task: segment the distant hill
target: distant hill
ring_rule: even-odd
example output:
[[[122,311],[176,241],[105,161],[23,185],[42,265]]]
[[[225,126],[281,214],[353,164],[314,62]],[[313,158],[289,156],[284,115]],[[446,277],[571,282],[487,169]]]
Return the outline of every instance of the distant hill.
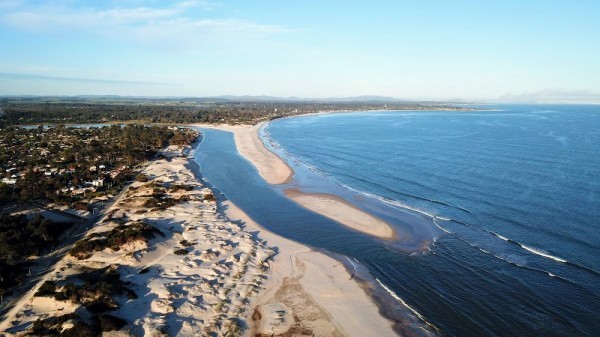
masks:
[[[227,95],[196,97],[190,96],[130,96],[108,95],[89,95],[67,96],[38,96],[32,95],[4,96],[0,95],[5,100],[9,99],[13,101],[35,101],[51,103],[66,102],[117,104],[155,104],[160,105],[164,104],[189,105],[219,104],[236,103],[288,103],[311,104],[345,104],[364,103],[368,104],[423,105],[458,104],[466,104],[471,102],[459,99],[442,101],[429,100],[429,101],[410,100],[378,95],[366,95],[347,97],[305,98],[293,96],[285,97],[262,95]]]
[[[372,95],[368,95],[349,97],[340,97],[318,98],[301,98],[293,96],[287,97],[282,97],[262,95],[244,95],[240,96],[232,95],[223,95],[219,96],[215,96],[214,98],[230,100],[230,101],[257,102],[330,102],[400,102],[404,102],[404,100],[391,97]]]

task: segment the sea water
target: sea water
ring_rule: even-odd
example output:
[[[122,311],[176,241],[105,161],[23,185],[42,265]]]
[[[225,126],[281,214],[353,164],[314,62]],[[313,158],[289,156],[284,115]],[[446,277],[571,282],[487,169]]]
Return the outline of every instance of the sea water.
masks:
[[[444,232],[436,237],[430,252],[411,256],[409,263],[401,262],[407,257],[391,260],[373,259],[373,269],[381,273],[383,283],[408,298],[411,305],[450,335],[559,335],[564,336],[600,334],[600,106],[535,105],[521,106],[495,106],[493,111],[448,112],[444,111],[393,111],[326,114],[283,119],[270,123],[266,130],[272,141],[279,145],[291,160],[305,164],[341,186],[400,208],[409,208],[432,216],[431,221]]]
[[[198,150],[198,159],[206,178],[262,225],[277,233],[316,247],[347,256],[363,265],[376,281],[397,303],[399,310],[409,308],[415,317],[449,336],[595,336],[600,332],[600,237],[598,230],[600,210],[600,113],[599,106],[511,106],[483,107],[494,110],[457,112],[437,111],[392,111],[325,114],[282,119],[271,122],[262,130],[266,142],[298,171],[296,178],[290,185],[307,191],[338,194],[360,207],[382,217],[417,244],[403,243],[398,246],[351,230],[299,207],[282,195],[283,187],[272,187],[263,182],[249,164],[234,153],[231,137],[215,131],[207,131],[205,140]],[[223,150],[231,151],[231,157],[222,154]]]

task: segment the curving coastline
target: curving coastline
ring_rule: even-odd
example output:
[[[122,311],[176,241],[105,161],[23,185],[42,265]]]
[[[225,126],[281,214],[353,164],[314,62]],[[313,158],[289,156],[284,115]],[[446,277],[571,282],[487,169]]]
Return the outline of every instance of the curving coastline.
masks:
[[[295,188],[289,188],[285,190],[285,195],[305,208],[343,224],[355,230],[374,236],[391,240],[395,239],[399,236],[396,231],[383,221],[359,209],[344,199],[335,195],[322,193],[304,193]]]
[[[270,232],[255,222],[240,209],[228,200],[223,205],[225,215],[232,221],[241,221],[245,226],[245,230],[258,231],[258,236],[277,249],[277,254],[270,265],[271,275],[264,285],[266,290],[254,301],[254,307],[249,324],[251,336],[292,335],[301,334],[306,331],[312,331],[314,335],[333,336],[398,336],[393,327],[395,323],[382,316],[377,305],[365,291],[360,283],[356,281],[341,262],[301,244],[287,239]]]
[[[245,231],[255,232],[259,240],[264,240],[269,247],[273,247],[277,253],[268,258],[269,277],[265,279],[264,290],[252,301],[250,314],[246,320],[248,327],[247,335],[256,336],[287,335],[294,336],[311,331],[315,335],[338,336],[398,336],[398,321],[384,317],[381,313],[379,305],[372,297],[368,286],[362,281],[354,277],[354,272],[348,270],[342,262],[306,246],[273,233],[262,227],[229,200],[221,201],[219,207],[230,221],[242,224]],[[249,135],[254,135],[260,143],[257,132],[260,126],[235,126],[193,125],[200,127],[217,129],[234,133],[236,143]],[[267,151],[278,160],[285,164],[281,159],[263,147]],[[246,155],[250,148],[246,146]],[[285,167],[291,170],[286,163]],[[286,179],[292,176],[288,174]]]
[[[382,220],[358,208],[342,198],[327,194],[314,194],[302,192],[296,189],[292,190],[288,189],[285,194],[291,199],[305,208],[322,215],[354,230],[377,237],[388,240],[396,239],[398,235],[392,227]],[[257,169],[261,177],[270,184],[277,185],[289,183],[294,175],[293,169],[281,158],[266,147],[258,133],[265,121],[252,126],[246,125],[218,125],[196,124],[193,126],[217,129],[233,133],[237,149],[241,156],[253,164]]]
[[[222,124],[218,125],[208,124],[192,124],[192,126],[216,129],[230,132],[234,134],[235,143],[239,154],[254,165],[257,169],[261,177],[270,184],[277,185],[285,184],[290,182],[294,173],[291,167],[285,161],[265,147],[258,135],[258,131],[266,122],[262,122],[255,125],[232,125]]]

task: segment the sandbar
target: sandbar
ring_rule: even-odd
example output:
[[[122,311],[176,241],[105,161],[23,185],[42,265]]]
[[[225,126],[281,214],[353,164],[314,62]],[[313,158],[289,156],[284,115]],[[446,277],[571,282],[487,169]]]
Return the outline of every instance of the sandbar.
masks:
[[[290,188],[285,190],[285,195],[305,208],[322,215],[355,230],[374,236],[386,239],[393,239],[397,238],[397,233],[384,221],[361,210],[344,199],[336,195],[321,193],[304,193],[295,188]]]
[[[250,322],[250,336],[270,336],[275,335],[294,336],[298,335],[331,336],[398,336],[393,328],[394,322],[380,315],[378,307],[358,282],[354,280],[341,262],[305,246],[272,233],[264,229],[228,200],[224,203],[227,217],[233,221],[240,220],[245,224],[245,230],[259,230],[259,237],[267,241],[270,247],[277,247],[278,252],[271,264],[271,275],[265,284],[266,291],[259,296],[254,303],[254,308]]]
[[[142,221],[153,226],[163,234],[152,239],[129,242],[117,250],[106,249],[93,252],[86,259],[78,259],[64,252],[64,257],[26,294],[9,310],[0,325],[0,334],[18,335],[40,318],[55,317],[84,310],[81,303],[34,295],[46,280],[63,284],[83,271],[112,268],[119,271],[130,289],[139,295],[137,299],[117,298],[119,306],[112,314],[128,321],[126,327],[114,335],[125,336],[161,335],[195,336],[202,335],[228,335],[237,331],[246,336],[298,335],[333,336],[398,336],[393,327],[397,322],[384,318],[366,290],[340,262],[308,247],[279,236],[262,228],[231,202],[225,201],[220,205],[210,197],[213,192],[197,179],[193,162],[185,156],[189,149],[171,148],[163,152],[165,158],[151,162],[143,171],[149,182],[135,182],[127,188],[99,222],[87,232],[83,239],[101,236],[117,227]],[[147,201],[157,190],[162,188],[168,196],[182,202],[164,209],[147,207]],[[230,127],[246,135],[256,134],[257,127]],[[259,146],[256,142],[245,151]],[[186,250],[185,256],[175,252]],[[292,175],[277,175],[288,179]],[[225,210],[225,218],[218,209]]]
[[[219,125],[205,124],[193,124],[193,126],[208,128],[212,128],[234,133],[235,144],[240,155],[250,162],[257,170],[260,176],[269,183],[274,185],[285,184],[291,181],[294,172],[287,163],[274,153],[264,146],[258,134],[259,129],[265,124],[262,122],[252,126],[248,125],[229,125],[223,124]]]
[[[397,233],[391,226],[382,220],[358,208],[342,198],[329,194],[306,194],[294,189],[287,189],[286,194],[289,198],[307,209],[331,219],[350,228],[379,238],[392,240],[397,238]],[[281,158],[266,147],[262,141],[258,133],[264,122],[253,125],[237,125],[233,126],[227,125],[194,124],[194,126],[217,129],[233,133],[236,146],[240,155],[253,164],[257,169],[261,177],[269,183],[275,185],[289,183],[294,173],[292,168]]]

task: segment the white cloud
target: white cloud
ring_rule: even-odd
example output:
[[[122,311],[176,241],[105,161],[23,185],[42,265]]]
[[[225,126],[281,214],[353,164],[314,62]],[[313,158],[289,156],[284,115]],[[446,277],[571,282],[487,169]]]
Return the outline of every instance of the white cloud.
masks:
[[[19,7],[23,2],[22,0],[0,0],[0,9],[5,9],[3,10],[10,9],[11,9]]]
[[[154,9],[146,7],[137,7],[135,8],[117,8],[106,10],[98,10],[90,8],[77,10],[62,8],[43,8],[12,12],[0,15],[0,23],[16,29],[43,33],[44,32],[50,32],[63,31],[73,29],[86,29],[108,27],[120,25],[142,24],[149,21],[170,18],[183,12],[176,8]]]
[[[206,10],[211,10],[215,8],[220,6],[220,4],[214,2],[197,0],[188,0],[186,1],[182,1],[176,4],[176,7],[181,8],[200,8]]]
[[[213,19],[198,17],[198,13],[191,11],[194,7],[209,10],[219,5],[208,1],[190,0],[176,3],[170,7],[160,8],[141,6],[126,8],[117,7],[106,9],[53,6],[24,7],[0,14],[0,25],[37,34],[81,34],[135,43],[155,48],[161,48],[165,46],[169,48],[185,49],[191,46],[212,41],[240,42],[289,31],[282,26],[258,23],[245,20],[221,18]]]
[[[520,102],[531,101],[551,103],[556,103],[560,102],[569,103],[600,103],[600,93],[587,90],[568,90],[556,88],[549,88],[534,92],[508,93],[500,97],[500,101]]]

